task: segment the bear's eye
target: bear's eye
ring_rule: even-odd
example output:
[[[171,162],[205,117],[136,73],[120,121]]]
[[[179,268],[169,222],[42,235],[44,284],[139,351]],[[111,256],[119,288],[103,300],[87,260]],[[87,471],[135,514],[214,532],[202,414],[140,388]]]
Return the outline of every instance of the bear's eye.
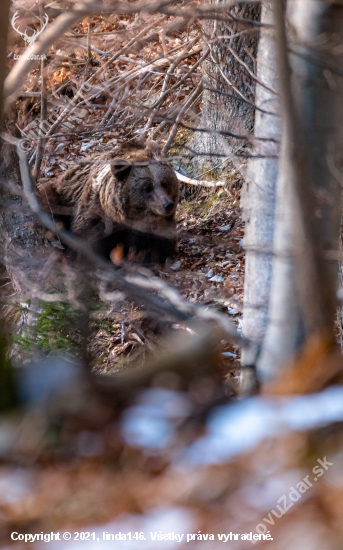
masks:
[[[162,181],[161,184],[162,188],[167,189],[169,188],[169,182],[167,181]]]
[[[144,188],[146,192],[151,192],[153,189],[153,185],[152,183],[149,183],[145,184]]]

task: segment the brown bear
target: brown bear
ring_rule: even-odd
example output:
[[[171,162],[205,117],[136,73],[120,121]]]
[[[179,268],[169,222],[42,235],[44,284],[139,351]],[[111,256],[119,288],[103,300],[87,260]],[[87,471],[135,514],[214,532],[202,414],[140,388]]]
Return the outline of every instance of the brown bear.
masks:
[[[130,255],[146,263],[154,262],[163,263],[175,254],[177,241],[176,234],[175,212],[179,197],[179,185],[178,180],[172,168],[167,162],[159,160],[157,154],[150,150],[130,150],[119,158],[115,152],[95,155],[74,165],[59,178],[45,186],[41,191],[42,203],[47,212],[53,212],[56,221],[60,221],[75,234],[88,240],[95,251],[110,258],[112,250],[121,247],[125,256]],[[63,215],[63,210],[69,206],[70,215]]]

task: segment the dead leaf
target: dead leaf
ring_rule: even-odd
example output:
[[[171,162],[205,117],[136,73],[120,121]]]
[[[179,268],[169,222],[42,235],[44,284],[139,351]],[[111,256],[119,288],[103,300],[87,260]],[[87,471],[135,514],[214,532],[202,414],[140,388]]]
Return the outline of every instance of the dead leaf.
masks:
[[[124,253],[124,246],[121,244],[120,243],[117,247],[113,248],[110,254],[111,261],[116,265],[118,265],[118,266],[122,264]]]

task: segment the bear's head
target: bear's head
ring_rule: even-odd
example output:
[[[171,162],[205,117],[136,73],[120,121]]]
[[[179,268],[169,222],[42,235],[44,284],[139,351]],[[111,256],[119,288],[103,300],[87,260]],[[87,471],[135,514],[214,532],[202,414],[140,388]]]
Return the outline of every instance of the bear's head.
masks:
[[[107,214],[114,220],[120,208],[123,221],[141,224],[148,226],[166,227],[170,223],[174,221],[176,208],[179,198],[179,182],[172,168],[168,163],[144,156],[135,155],[134,158],[115,158],[111,160],[110,169],[115,181],[111,191],[107,186],[107,192],[102,195],[101,205]]]

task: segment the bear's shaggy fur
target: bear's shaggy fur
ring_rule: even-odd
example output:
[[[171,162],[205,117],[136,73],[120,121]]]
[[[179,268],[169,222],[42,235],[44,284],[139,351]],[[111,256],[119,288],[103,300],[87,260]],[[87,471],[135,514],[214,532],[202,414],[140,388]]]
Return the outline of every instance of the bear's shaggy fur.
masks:
[[[41,201],[47,212],[53,212],[56,220],[60,221],[75,234],[88,240],[95,251],[109,257],[112,250],[118,246],[123,246],[124,255],[130,254],[146,262],[163,262],[174,255],[176,248],[176,235],[175,212],[179,197],[179,183],[172,167],[165,162],[160,162],[151,150],[130,150],[119,158],[115,152],[95,155],[74,165],[59,178],[40,189]],[[63,209],[70,207],[70,215],[63,215]]]

